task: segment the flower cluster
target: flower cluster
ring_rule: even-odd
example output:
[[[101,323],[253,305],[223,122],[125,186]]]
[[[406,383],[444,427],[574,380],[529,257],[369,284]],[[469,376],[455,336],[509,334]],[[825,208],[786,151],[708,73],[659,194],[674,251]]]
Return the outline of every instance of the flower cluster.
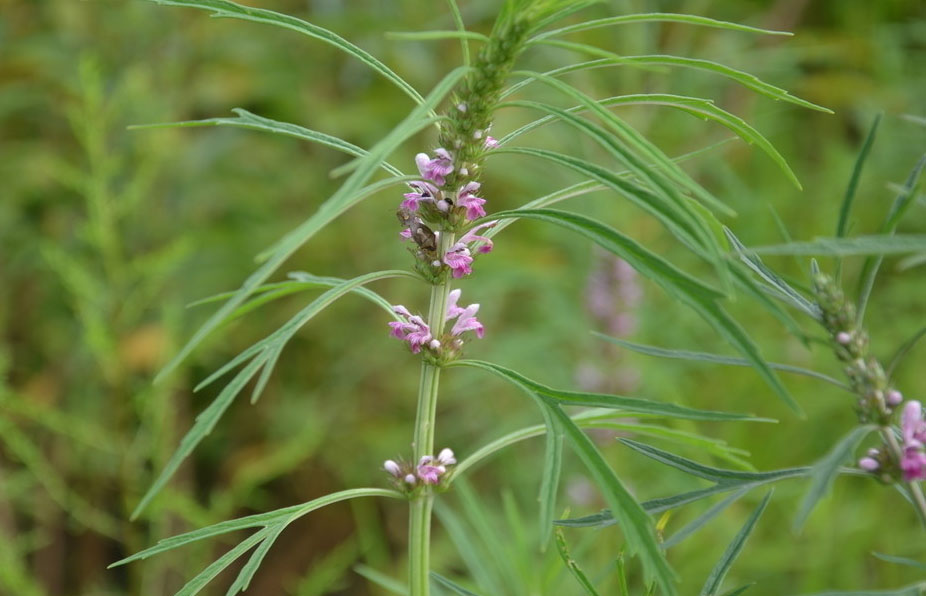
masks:
[[[462,333],[473,330],[478,338],[484,337],[484,327],[475,316],[481,306],[477,303],[462,307],[458,305],[462,290],[456,289],[449,293],[444,324],[455,321],[448,332],[438,331],[438,337],[434,336],[429,326],[420,316],[411,314],[403,305],[397,305],[392,308],[403,320],[389,322],[392,336],[407,342],[412,352],[417,354],[426,348],[430,356],[445,361],[456,357],[463,345]]]
[[[422,180],[409,182],[410,191],[404,194],[404,199],[399,205],[398,216],[404,228],[400,233],[403,238],[414,242],[417,267],[428,278],[436,279],[444,272],[449,271],[455,279],[472,273],[473,252],[486,253],[492,251],[492,243],[488,238],[477,234],[479,230],[494,226],[496,222],[483,223],[466,231],[460,239],[449,246],[440,247],[441,230],[456,231],[469,222],[485,217],[485,199],[479,195],[481,184],[477,181],[470,179],[457,187],[448,183],[448,176],[454,174],[458,180],[470,178],[477,164],[464,164],[458,168],[451,153],[443,148],[438,148],[430,155],[421,152],[414,158]],[[497,140],[487,135],[483,145],[487,149],[497,146]],[[427,223],[438,224],[436,232]],[[470,246],[478,242],[478,248]]]
[[[416,465],[404,462],[399,462],[392,460],[386,460],[383,465],[384,470],[392,476],[405,490],[410,491],[422,485],[439,485],[449,472],[451,467],[457,463],[453,451],[445,447],[437,456],[426,455],[422,457]]]
[[[920,480],[926,479],[926,421],[924,421],[921,403],[915,400],[909,400],[903,409],[901,426],[903,442],[900,465],[905,481]]]

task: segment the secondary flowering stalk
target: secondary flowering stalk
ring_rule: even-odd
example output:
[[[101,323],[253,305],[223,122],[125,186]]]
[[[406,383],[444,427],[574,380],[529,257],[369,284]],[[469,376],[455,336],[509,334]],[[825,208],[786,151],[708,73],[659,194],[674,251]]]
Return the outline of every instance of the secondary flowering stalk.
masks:
[[[856,408],[860,422],[877,424],[884,444],[879,448],[871,448],[858,462],[859,468],[875,475],[885,483],[905,482],[922,520],[926,523],[926,499],[917,481],[926,479],[926,423],[920,402],[915,400],[904,401],[904,395],[891,385],[879,360],[869,353],[869,335],[860,325],[855,308],[832,278],[818,273],[813,281],[816,300],[821,312],[823,325],[829,333],[834,353],[845,365],[845,371],[852,389],[857,396]],[[900,434],[904,443],[898,443],[894,420],[900,411]]]

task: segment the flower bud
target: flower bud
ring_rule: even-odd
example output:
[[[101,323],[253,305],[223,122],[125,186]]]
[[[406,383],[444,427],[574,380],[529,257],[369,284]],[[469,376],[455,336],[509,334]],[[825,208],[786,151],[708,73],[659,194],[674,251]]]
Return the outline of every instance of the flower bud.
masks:
[[[383,465],[383,469],[392,475],[397,478],[400,476],[401,470],[399,465],[395,461],[391,460],[386,460]]]

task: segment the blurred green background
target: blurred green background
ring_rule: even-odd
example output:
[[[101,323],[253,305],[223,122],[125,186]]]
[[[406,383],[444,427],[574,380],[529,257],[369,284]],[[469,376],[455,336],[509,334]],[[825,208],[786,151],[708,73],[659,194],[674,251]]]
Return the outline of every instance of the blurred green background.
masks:
[[[381,461],[409,453],[419,363],[387,335],[385,314],[350,296],[320,315],[289,344],[259,404],[240,399],[138,522],[127,521],[131,510],[218,386],[194,394],[191,387],[240,351],[268,334],[306,302],[308,294],[293,295],[227,325],[165,382],[152,386],[153,375],[209,314],[211,306],[185,308],[191,301],[237,287],[254,267],[254,256],[308,215],[339,185],[328,173],[348,158],[325,148],[249,131],[218,128],[126,131],[127,125],[226,116],[235,107],[313,128],[368,148],[411,109],[410,100],[356,61],[296,33],[137,1],[0,0],[0,371],[0,594],[169,594],[235,542],[232,536],[107,572],[106,565],[165,536],[229,518],[283,507],[349,487],[385,485]],[[592,30],[573,38],[624,54],[667,53],[718,60],[836,111],[832,116],[764,99],[722,79],[692,72],[612,68],[576,74],[569,79],[595,97],[650,91],[704,96],[751,122],[779,148],[805,186],[798,192],[761,151],[734,140],[685,163],[687,171],[740,214],[726,223],[750,246],[782,241],[773,210],[797,240],[832,234],[854,159],[876,112],[886,114],[859,187],[853,233],[875,232],[895,192],[926,147],[926,128],[900,116],[926,116],[926,5],[920,0],[614,1],[583,12],[581,18],[648,11],[684,12],[795,32],[794,38],[767,37],[675,25],[647,24]],[[799,420],[752,371],[657,360],[615,350],[587,333],[616,324],[627,339],[669,347],[730,353],[719,337],[645,281],[608,274],[616,265],[581,240],[536,223],[519,223],[498,237],[495,250],[462,285],[467,301],[481,302],[487,338],[469,345],[468,355],[502,364],[555,387],[584,386],[713,409],[751,412],[781,420],[778,424],[678,423],[752,453],[750,463],[762,470],[812,463],[854,425],[851,396],[807,378],[784,379],[808,416]],[[900,586],[919,578],[916,570],[876,560],[872,550],[923,559],[923,532],[898,494],[864,478],[842,477],[799,535],[789,528],[806,483],[783,482],[727,581],[728,588],[755,581],[751,594],[774,594]],[[470,477],[469,488],[441,498],[448,510],[435,530],[434,568],[459,579],[473,575],[444,528],[457,520],[509,594],[579,594],[556,555],[538,553],[533,538],[542,443],[533,439],[494,457]],[[358,563],[400,579],[404,575],[405,509],[401,503],[363,500],[336,505],[302,519],[281,536],[251,586],[253,594],[384,594],[353,570]],[[424,92],[460,61],[458,43],[390,41],[383,32],[452,28],[444,3],[418,0],[253,0],[250,4],[296,15],[336,31],[376,55]],[[355,207],[299,251],[284,270],[346,277],[410,264],[393,215],[399,197],[384,194]],[[513,389],[475,371],[455,370],[444,376],[437,442],[465,455],[493,437],[540,420],[533,406]],[[923,269],[899,270],[897,259],[888,259],[867,316],[874,350],[885,359],[925,322]],[[512,208],[577,180],[568,173],[506,154],[489,160],[483,186],[491,211]],[[694,593],[760,498],[756,491],[669,554],[687,593]],[[653,107],[615,108],[672,156],[724,141],[730,133],[716,125]],[[732,308],[770,358],[840,375],[826,349],[807,350],[745,297]],[[603,433],[597,435],[613,466],[641,500],[697,488],[701,483],[638,457]],[[656,222],[605,192],[563,206],[599,216],[683,265],[687,257]],[[621,535],[613,528],[566,532],[575,555],[608,594]],[[568,454],[560,506],[579,516],[604,506]],[[555,124],[532,133],[530,143],[601,160],[596,146]],[[389,299],[418,311],[426,306],[420,287],[394,280],[374,287]],[[898,370],[898,384],[907,396],[924,396],[921,347]],[[461,1],[468,28],[488,33],[497,2]],[[545,47],[524,56],[526,65],[547,70],[577,57]],[[390,160],[410,171],[413,155],[436,140],[430,130]],[[501,111],[493,131],[500,136],[537,115]],[[926,204],[921,197],[901,231],[926,234]],[[673,514],[666,531],[672,533],[710,505],[704,502]],[[788,275],[806,279],[807,261],[768,259]],[[206,593],[222,593],[234,575],[225,574]],[[682,449],[692,459],[723,465],[706,453]],[[844,275],[852,285],[860,263],[849,260]]]

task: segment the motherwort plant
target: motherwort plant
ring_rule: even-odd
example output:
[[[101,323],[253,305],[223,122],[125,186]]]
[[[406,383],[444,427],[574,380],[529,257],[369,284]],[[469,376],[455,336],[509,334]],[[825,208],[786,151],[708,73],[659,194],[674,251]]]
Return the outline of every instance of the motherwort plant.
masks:
[[[330,503],[361,497],[385,497],[408,502],[408,583],[395,589],[413,596],[427,595],[432,581],[461,595],[472,592],[430,569],[432,509],[436,499],[473,466],[503,448],[532,436],[546,436],[545,457],[538,467],[540,537],[544,545],[551,539],[564,442],[570,444],[611,509],[597,519],[617,521],[628,553],[637,555],[642,569],[638,582],[667,595],[678,594],[677,581],[651,516],[701,498],[683,495],[656,503],[638,503],[584,431],[585,427],[630,428],[636,435],[659,434],[685,440],[701,439],[657,424],[666,420],[756,421],[750,415],[701,410],[639,398],[554,389],[498,364],[463,358],[478,347],[466,344],[489,333],[477,317],[487,306],[467,302],[456,283],[479,272],[479,260],[493,249],[493,238],[517,219],[538,220],[577,234],[618,257],[716,330],[791,409],[800,410],[747,333],[724,308],[732,293],[745,292],[778,316],[780,307],[767,299],[763,283],[749,275],[755,263],[730,258],[720,219],[732,210],[689,177],[677,164],[609,108],[627,105],[665,106],[717,122],[770,155],[790,180],[797,181],[781,156],[757,130],[707,99],[665,94],[636,94],[596,99],[561,79],[566,73],[630,65],[663,69],[683,68],[727,78],[773,99],[827,111],[739,70],[702,59],[662,55],[625,56],[563,38],[588,29],[657,21],[751,33],[782,34],[706,18],[668,13],[633,14],[573,22],[575,14],[597,2],[557,0],[505,0],[489,36],[467,30],[455,0],[447,2],[457,30],[403,34],[413,39],[459,38],[463,65],[448,74],[425,96],[371,54],[328,30],[291,16],[221,0],[153,0],[160,4],[205,9],[214,15],[282,27],[339,48],[392,83],[415,103],[410,113],[373,147],[365,149],[318,131],[236,110],[237,117],[180,123],[185,126],[232,126],[296,137],[347,153],[354,159],[333,172],[345,178],[339,189],[260,258],[260,265],[193,336],[161,374],[168,374],[223,322],[290,290],[326,288],[279,329],[241,353],[199,385],[204,386],[237,369],[236,373],[194,425],[136,510],[146,508],[248,383],[254,380],[253,400],[261,394],[287,342],[319,312],[345,294],[354,293],[383,308],[392,320],[381,329],[404,343],[420,370],[416,421],[410,427],[411,453],[370,466],[370,479],[390,482],[392,488],[351,488],[301,504],[233,520],[173,537],[117,563],[128,563],[199,540],[242,529],[254,532],[192,579],[178,593],[195,594],[224,569],[253,548],[227,593],[244,591],[278,536],[295,520]],[[297,249],[358,202],[382,192],[393,198],[399,225],[396,241],[404,243],[411,255],[411,268],[367,273],[347,280],[300,274],[285,282],[266,283]],[[441,377],[463,368],[477,369],[508,381],[538,407],[544,424],[504,435],[484,446],[448,445],[434,438]],[[648,213],[699,262],[700,277],[685,271],[624,233],[588,216],[548,208],[553,203],[607,189]],[[492,198],[501,192],[482,176],[487,161],[501,153],[541,161],[578,173],[584,180],[508,210],[492,211]],[[551,148],[514,146],[515,138],[555,121],[596,143],[609,162],[601,165]],[[364,286],[389,277],[424,283],[429,298],[427,308],[395,304]],[[539,47],[556,48],[592,57],[587,61],[557,65],[545,72],[518,70],[519,58]],[[410,137],[434,126],[432,145],[414,147],[416,173],[409,175],[386,160]],[[903,445],[906,469],[923,456],[924,424],[911,405]],[[503,135],[492,127],[496,113],[510,108],[540,113],[540,118]],[[702,477],[729,477],[760,486],[761,472],[702,471]],[[531,97],[538,82],[570,104],[564,108]],[[878,451],[862,466],[889,474],[892,464]],[[567,555],[564,541],[557,541],[567,567],[587,590],[593,588]],[[627,440],[631,447],[680,466],[677,456],[656,454],[652,448]],[[875,388],[886,405],[894,396],[883,382]],[[644,416],[656,423],[635,427],[626,420]],[[725,571],[709,580],[716,591]],[[720,455],[735,459],[723,446],[714,446]],[[470,56],[470,42],[479,44],[478,54]],[[393,217],[383,209],[383,225]]]

